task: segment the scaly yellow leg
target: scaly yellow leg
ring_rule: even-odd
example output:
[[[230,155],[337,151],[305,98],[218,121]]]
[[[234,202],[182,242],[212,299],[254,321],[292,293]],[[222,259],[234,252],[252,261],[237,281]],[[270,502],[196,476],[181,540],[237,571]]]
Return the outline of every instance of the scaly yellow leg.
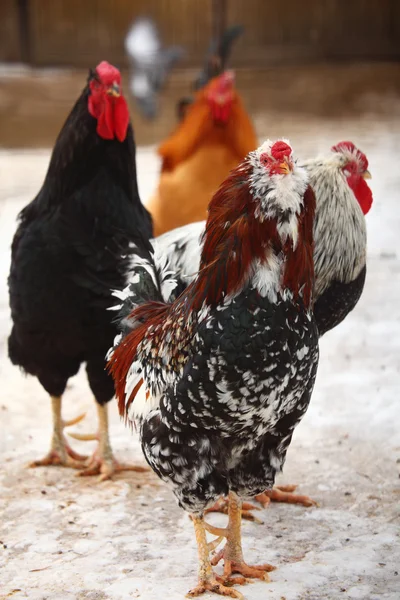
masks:
[[[31,467],[56,465],[57,466],[64,466],[79,469],[83,467],[83,462],[88,457],[76,453],[68,444],[63,434],[63,428],[73,425],[79,422],[85,417],[84,413],[75,418],[68,421],[63,421],[61,415],[62,401],[62,397],[51,396],[53,431],[50,451],[44,458],[32,462],[29,466]]]
[[[193,515],[192,518],[194,525],[197,544],[198,548],[199,564],[199,582],[197,586],[188,592],[187,597],[192,598],[200,595],[208,591],[221,595],[239,599],[240,600],[244,599],[243,595],[238,591],[231,588],[227,587],[218,581],[212,570],[209,555],[209,545],[206,538],[206,531],[203,517]]]
[[[229,504],[228,515],[229,519],[227,531],[227,542],[223,550],[222,550],[213,557],[211,564],[215,566],[223,557],[224,561],[224,571],[223,582],[231,585],[237,583],[241,584],[246,583],[248,578],[252,579],[255,578],[269,581],[268,573],[276,568],[269,564],[250,566],[245,563],[242,550],[241,537],[242,503],[240,499],[234,492],[230,492],[229,497]],[[239,573],[244,577],[230,578],[233,573]]]

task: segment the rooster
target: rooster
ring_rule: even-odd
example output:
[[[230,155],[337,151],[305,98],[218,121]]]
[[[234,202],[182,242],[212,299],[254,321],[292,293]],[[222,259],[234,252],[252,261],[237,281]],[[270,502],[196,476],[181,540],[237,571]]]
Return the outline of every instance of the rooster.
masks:
[[[259,493],[272,486],[277,472],[281,470],[294,429],[307,409],[315,380],[318,358],[318,333],[311,309],[314,271],[312,234],[315,200],[305,169],[296,166],[289,142],[280,140],[274,143],[267,141],[233,170],[211,200],[201,253],[200,270],[192,282],[173,303],[164,303],[173,285],[163,290],[157,270],[150,264],[137,265],[123,297],[121,334],[110,354],[109,367],[114,377],[120,413],[129,421],[138,422],[143,451],[149,464],[160,477],[171,485],[181,507],[192,514],[198,546],[200,567],[198,586],[188,594],[195,597],[207,590],[237,598],[244,597],[228,585],[252,578],[267,579],[271,565],[249,566],[243,559],[240,529],[242,498]],[[229,495],[229,521],[227,530],[212,527],[204,522],[204,510],[222,494]],[[205,530],[218,534],[214,547],[226,536],[224,575],[219,581],[212,572]],[[231,579],[233,573],[241,573],[242,579]]]
[[[339,324],[356,305],[363,290],[366,273],[366,231],[365,216],[371,208],[373,198],[366,180],[370,178],[367,156],[351,142],[345,141],[333,146],[329,155],[307,160],[302,163],[309,175],[311,184],[316,196],[316,212],[314,224],[314,256],[315,270],[314,313],[318,326],[320,336]],[[173,273],[177,282],[174,294],[182,292],[194,277],[199,267],[201,249],[199,239],[204,229],[205,222],[197,222],[167,233],[154,240],[155,262],[157,266],[166,261],[165,269]],[[294,486],[284,486],[259,495],[257,499],[264,506],[273,501],[296,503],[308,506],[315,504],[308,496],[293,494]],[[218,502],[214,510],[227,511],[226,502]],[[243,516],[255,519],[247,509]],[[255,507],[247,505],[249,509]]]
[[[332,147],[330,155],[305,161],[304,165],[310,176],[310,182],[317,197],[317,207],[314,230],[315,244],[314,258],[316,277],[314,314],[317,320],[320,336],[338,325],[356,305],[363,291],[366,275],[366,245],[367,241],[365,216],[370,210],[373,200],[372,192],[367,183],[371,176],[368,170],[368,161],[366,155],[351,142],[343,141]]]
[[[114,395],[113,380],[105,370],[105,355],[116,333],[108,308],[112,302],[110,288],[124,287],[126,269],[133,252],[146,257],[151,247],[152,224],[150,216],[140,201],[136,179],[135,144],[126,101],[122,93],[120,71],[106,62],[101,62],[89,76],[87,84],[68,117],[56,141],[42,188],[32,202],[23,209],[19,216],[19,225],[12,244],[12,258],[9,279],[10,302],[13,325],[8,344],[10,360],[27,373],[36,376],[51,398],[53,417],[53,433],[50,452],[44,459],[34,461],[31,465],[60,465],[82,469],[82,474],[99,474],[103,480],[124,467],[114,460],[108,436],[107,403]],[[97,403],[99,421],[98,448],[88,463],[68,445],[63,434],[63,427],[79,421],[84,415],[66,423],[62,421],[61,412],[62,396],[69,378],[77,373],[81,364],[85,362],[90,387]]]
[[[159,235],[172,229],[206,217],[207,207],[213,194],[232,169],[252,150],[257,147],[257,139],[252,123],[234,86],[234,72],[227,71],[212,80],[203,88],[197,92],[194,102],[187,108],[184,117],[173,134],[159,146],[158,152],[162,160],[161,173],[157,189],[147,205],[153,217],[155,235]]]

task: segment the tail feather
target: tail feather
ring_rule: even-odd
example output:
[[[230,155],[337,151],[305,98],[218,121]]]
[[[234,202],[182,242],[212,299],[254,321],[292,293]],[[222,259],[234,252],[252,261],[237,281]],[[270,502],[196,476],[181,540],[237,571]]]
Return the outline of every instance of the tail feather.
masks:
[[[206,62],[204,67],[198,78],[194,82],[193,86],[195,90],[198,90],[205,86],[211,79],[221,74],[226,69],[234,41],[244,32],[244,27],[240,25],[228,27],[222,35],[220,40],[212,40],[207,53]]]
[[[114,291],[113,295],[122,301],[112,309],[118,311],[116,319],[121,333],[115,338],[114,343],[107,356],[108,362],[107,367],[114,378],[120,416],[128,417],[128,410],[136,395],[143,386],[143,376],[140,363],[137,359],[137,350],[139,345],[152,323],[168,310],[170,301],[177,284],[173,272],[167,269],[167,257],[160,257],[156,265],[153,256],[146,258],[135,256],[131,259],[128,280],[128,284],[123,291]]]
[[[174,299],[174,292],[177,287],[177,281],[173,272],[168,269],[167,257],[160,256],[156,263],[153,258],[151,260],[137,256],[134,256],[131,261],[127,286],[122,290],[117,290],[113,292],[114,297],[118,298],[121,302],[110,309],[118,311],[116,320],[119,324],[120,331],[125,335],[137,326],[135,320],[130,318],[131,312],[141,305],[151,302],[167,303]]]
[[[243,34],[245,28],[241,25],[236,25],[230,27],[226,30],[222,36],[218,49],[218,53],[221,59],[222,65],[223,71],[226,67],[227,62],[231,53],[233,43],[239,36]]]
[[[132,403],[140,390],[145,393],[146,389],[142,390],[144,381],[144,377],[142,371],[142,366],[138,358],[138,348],[145,336],[148,329],[165,316],[169,308],[168,304],[157,302],[149,302],[135,308],[130,319],[126,319],[127,323],[126,329],[127,333],[109,353],[107,367],[114,380],[119,412],[121,416],[127,418]]]
[[[236,25],[228,28],[222,35],[220,40],[216,39],[212,40],[207,51],[205,63],[200,73],[192,84],[193,91],[195,92],[203,88],[209,83],[211,79],[220,75],[225,71],[232,49],[233,43],[244,31],[243,25]],[[188,107],[192,105],[194,101],[194,97],[188,96],[179,100],[176,107],[178,122],[182,121],[186,114]]]

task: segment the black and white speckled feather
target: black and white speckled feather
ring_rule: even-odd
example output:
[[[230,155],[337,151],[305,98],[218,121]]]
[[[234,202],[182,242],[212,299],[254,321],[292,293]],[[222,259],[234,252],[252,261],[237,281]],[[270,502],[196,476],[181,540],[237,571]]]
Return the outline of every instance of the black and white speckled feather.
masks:
[[[146,257],[132,254],[128,270],[127,283],[126,287],[122,290],[114,290],[112,295],[121,301],[110,307],[110,310],[118,311],[117,320],[123,335],[134,328],[133,322],[127,318],[132,311],[138,306],[151,300],[156,300],[162,302],[171,302],[177,295],[177,280],[174,272],[170,267],[166,255],[157,255],[157,259],[151,254]]]

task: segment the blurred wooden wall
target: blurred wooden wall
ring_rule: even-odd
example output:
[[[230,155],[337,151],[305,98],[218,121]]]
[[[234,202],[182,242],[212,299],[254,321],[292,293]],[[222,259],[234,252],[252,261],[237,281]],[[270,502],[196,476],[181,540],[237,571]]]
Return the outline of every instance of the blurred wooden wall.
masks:
[[[56,65],[85,67],[105,58],[121,66],[126,65],[123,41],[131,22],[139,15],[149,15],[157,21],[164,42],[182,44],[188,49],[188,56],[181,66],[195,66],[201,60],[208,45],[212,29],[212,0],[0,0],[0,62],[24,61],[37,66]],[[227,0],[227,24],[243,24],[247,30],[234,49],[232,64],[236,66],[262,66],[272,64],[343,59],[400,59],[400,0],[260,0]]]

